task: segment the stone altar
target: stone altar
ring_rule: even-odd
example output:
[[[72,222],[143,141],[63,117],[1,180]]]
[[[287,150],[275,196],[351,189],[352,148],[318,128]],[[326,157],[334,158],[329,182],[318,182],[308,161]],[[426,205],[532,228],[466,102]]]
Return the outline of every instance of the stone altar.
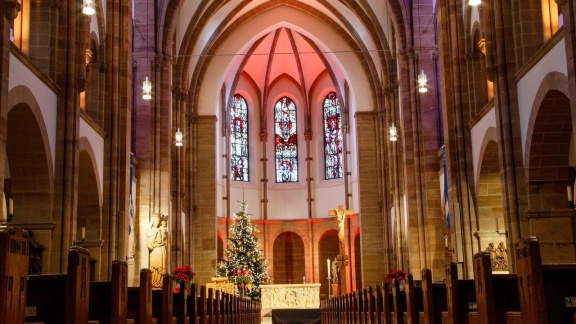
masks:
[[[317,284],[282,284],[260,285],[261,295],[262,315],[264,316],[271,312],[272,309],[301,309],[320,308],[320,288],[321,284]]]

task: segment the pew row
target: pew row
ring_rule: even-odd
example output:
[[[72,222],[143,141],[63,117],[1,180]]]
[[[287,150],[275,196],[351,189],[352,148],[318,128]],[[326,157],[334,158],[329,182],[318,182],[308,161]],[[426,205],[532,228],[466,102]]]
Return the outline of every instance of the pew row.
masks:
[[[573,305],[576,298],[576,264],[542,264],[538,243],[534,237],[528,237],[514,244],[517,262],[517,274],[497,274],[492,272],[490,255],[484,251],[473,256],[474,280],[458,280],[457,263],[451,263],[446,266],[445,283],[432,283],[431,271],[425,268],[422,273],[421,288],[416,286],[409,275],[406,280],[405,291],[399,290],[399,282],[395,280],[390,291],[380,286],[329,298],[321,302],[322,320],[326,323],[396,323],[505,323],[509,324],[532,323],[576,323],[576,305]]]

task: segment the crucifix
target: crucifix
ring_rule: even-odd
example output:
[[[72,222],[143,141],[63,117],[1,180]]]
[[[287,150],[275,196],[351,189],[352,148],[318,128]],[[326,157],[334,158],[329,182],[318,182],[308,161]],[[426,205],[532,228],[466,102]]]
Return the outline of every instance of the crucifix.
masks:
[[[328,211],[328,216],[336,216],[338,221],[339,252],[336,259],[339,270],[339,278],[340,292],[342,295],[347,293],[347,283],[346,268],[345,268],[348,264],[348,255],[346,255],[345,246],[345,235],[346,219],[346,215],[352,215],[354,211],[350,210],[344,209],[342,205],[338,205],[337,209]]]

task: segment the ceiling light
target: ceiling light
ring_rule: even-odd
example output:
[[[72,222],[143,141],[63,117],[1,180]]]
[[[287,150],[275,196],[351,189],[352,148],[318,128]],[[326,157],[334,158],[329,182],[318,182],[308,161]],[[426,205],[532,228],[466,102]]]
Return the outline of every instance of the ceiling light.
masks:
[[[389,137],[390,141],[394,142],[397,141],[397,130],[393,122],[389,129]]]
[[[143,83],[143,91],[142,98],[145,100],[150,100],[151,98],[152,85],[147,76],[145,80]]]
[[[175,145],[179,147],[183,145],[183,135],[179,128],[178,128],[176,133],[175,134],[175,138],[176,140]]]
[[[84,0],[83,2],[83,6],[82,13],[86,15],[90,16],[95,14],[95,4],[94,0]]]
[[[424,93],[427,92],[427,77],[423,69],[420,74],[418,76],[418,90],[420,93]]]

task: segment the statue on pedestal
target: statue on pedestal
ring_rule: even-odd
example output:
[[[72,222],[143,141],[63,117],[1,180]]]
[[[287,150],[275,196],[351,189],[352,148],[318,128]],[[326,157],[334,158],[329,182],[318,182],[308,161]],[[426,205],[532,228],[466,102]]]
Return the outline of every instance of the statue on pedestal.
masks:
[[[150,228],[147,233],[147,246],[150,253],[150,269],[152,273],[152,288],[162,288],[162,275],[166,273],[166,269],[168,233],[166,219],[159,213],[154,213],[151,221]]]

